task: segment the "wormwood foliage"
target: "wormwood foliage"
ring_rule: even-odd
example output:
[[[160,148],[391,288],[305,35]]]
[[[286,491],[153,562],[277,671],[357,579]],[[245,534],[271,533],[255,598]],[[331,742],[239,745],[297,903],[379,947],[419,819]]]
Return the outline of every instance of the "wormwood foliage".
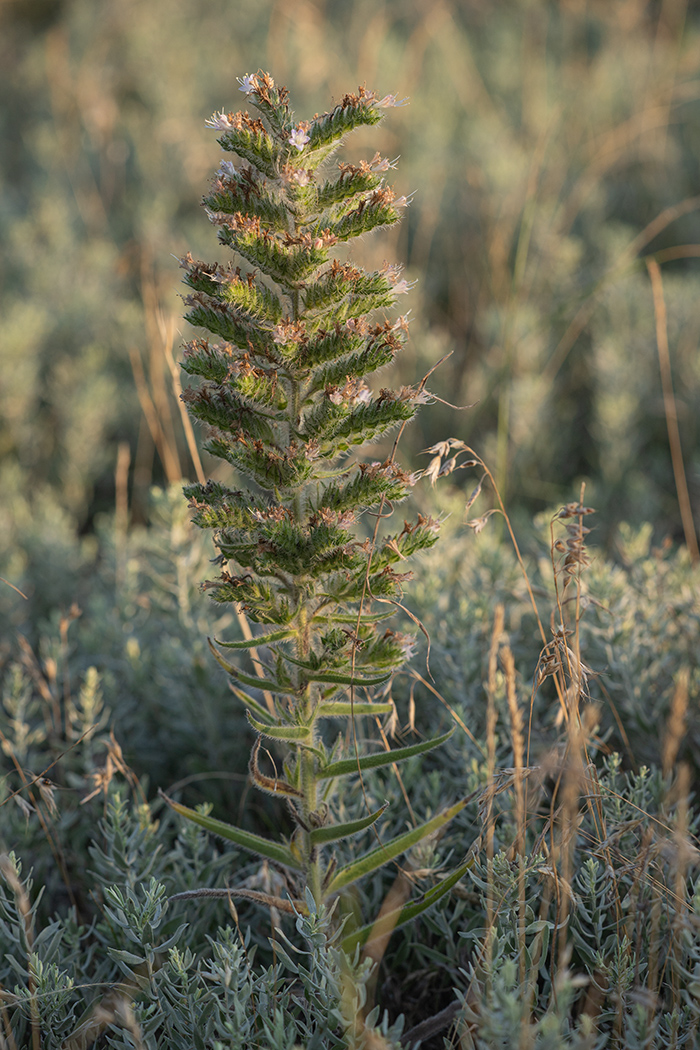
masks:
[[[335,823],[331,803],[334,785],[339,779],[405,759],[435,747],[450,735],[390,752],[342,755],[342,741],[328,747],[329,726],[361,717],[391,715],[392,703],[375,700],[372,690],[385,684],[411,653],[413,639],[384,626],[401,595],[407,557],[437,541],[438,521],[422,517],[390,535],[361,535],[360,517],[385,515],[387,506],[402,501],[416,480],[392,460],[366,463],[354,457],[355,449],[407,424],[428,396],[423,385],[372,391],[365,378],[392,360],[403,345],[407,319],[370,321],[373,311],[394,306],[396,296],[409,288],[394,265],[371,273],[330,257],[334,246],[398,221],[407,199],[398,199],[383,179],[391,164],[377,153],[370,162],[323,167],[350,130],[380,122],[383,109],[400,104],[394,95],[380,99],[364,88],[346,96],[330,111],[303,123],[294,120],[286,91],[263,72],[242,78],[241,89],[260,115],[219,112],[207,123],[221,133],[220,145],[243,162],[223,161],[203,202],[221,243],[234,252],[234,260],[223,265],[183,259],[189,320],[218,339],[196,338],[186,346],[183,369],[204,382],[184,395],[191,415],[209,428],[206,449],[247,480],[247,489],[232,489],[215,480],[185,488],[197,525],[213,530],[221,574],[205,585],[216,603],[238,604],[261,631],[249,640],[211,642],[212,653],[229,674],[257,737],[249,764],[256,788],[287,800],[293,827],[288,840],[272,841],[171,802],[179,813],[286,870],[297,909],[306,914],[305,891],[317,906],[445,825],[465,804],[460,801],[419,826],[380,844],[345,866],[337,867],[332,844],[363,833],[379,821],[386,805],[354,821]],[[263,772],[261,756],[270,744],[287,746],[283,767]],[[401,923],[437,899],[435,894],[393,916]],[[223,650],[252,655],[253,669],[227,657]],[[261,902],[289,909],[289,902],[260,895]]]

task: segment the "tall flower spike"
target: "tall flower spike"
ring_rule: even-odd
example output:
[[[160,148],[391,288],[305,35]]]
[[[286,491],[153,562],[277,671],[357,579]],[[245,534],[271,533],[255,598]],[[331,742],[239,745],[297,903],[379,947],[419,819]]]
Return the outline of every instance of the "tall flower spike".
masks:
[[[170,801],[179,813],[285,870],[295,906],[304,911],[308,891],[318,905],[445,825],[465,805],[461,801],[419,826],[338,867],[326,855],[334,842],[360,834],[380,819],[384,808],[344,823],[334,822],[332,785],[340,778],[420,754],[442,743],[445,737],[392,751],[344,757],[329,748],[328,721],[394,714],[391,701],[373,696],[413,652],[413,638],[381,626],[392,615],[407,578],[406,559],[437,541],[437,522],[424,518],[372,544],[353,530],[364,513],[403,501],[417,478],[388,461],[368,464],[355,451],[406,424],[429,395],[421,387],[374,391],[367,379],[392,360],[406,339],[406,319],[370,319],[376,311],[391,310],[397,295],[411,288],[394,266],[371,272],[330,259],[333,245],[399,221],[398,202],[381,177],[390,165],[379,158],[320,174],[322,162],[352,128],[379,123],[380,109],[397,104],[395,95],[380,100],[363,88],[311,122],[293,122],[286,90],[261,71],[241,78],[240,89],[252,98],[263,119],[221,112],[206,123],[222,132],[220,145],[241,158],[242,166],[224,163],[204,204],[221,242],[232,250],[237,265],[225,267],[183,259],[189,320],[215,337],[193,340],[186,347],[183,369],[204,382],[184,395],[188,410],[207,430],[206,450],[235,469],[237,488],[212,480],[186,488],[197,525],[212,529],[222,573],[204,586],[215,602],[237,605],[259,629],[250,641],[233,639],[211,643],[213,655],[230,676],[256,736],[250,773],[258,789],[285,796],[295,818],[283,842],[251,834]],[[287,750],[283,777],[263,770],[262,740]],[[244,662],[250,649],[256,649],[255,666]]]

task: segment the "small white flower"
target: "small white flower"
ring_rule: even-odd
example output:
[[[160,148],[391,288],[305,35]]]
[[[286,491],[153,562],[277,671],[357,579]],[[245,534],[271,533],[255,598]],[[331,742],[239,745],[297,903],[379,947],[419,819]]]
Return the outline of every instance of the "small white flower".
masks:
[[[294,128],[288,140],[291,145],[301,152],[306,144],[309,140],[309,136],[303,127],[300,125]]]
[[[258,84],[255,74],[248,74],[241,78],[237,78],[240,85],[239,90],[243,92],[247,95],[252,93],[257,90]]]
[[[225,111],[222,110],[220,113],[215,112],[210,119],[205,120],[205,126],[219,130],[227,130],[232,129],[233,125]]]
[[[380,173],[385,172],[391,169],[395,169],[399,158],[397,157],[394,161],[390,161],[386,158],[384,158],[377,152],[370,163],[370,171],[373,173]]]
[[[385,96],[378,102],[376,104],[378,108],[391,108],[400,107],[408,104],[408,98],[398,99],[397,94],[390,94]]]
[[[300,187],[304,187],[310,185],[312,181],[312,177],[309,171],[304,169],[295,169],[290,178]]]
[[[415,638],[407,635],[400,634],[396,634],[394,640],[398,643],[405,660],[410,660],[414,654],[417,648]]]
[[[410,282],[405,279],[401,279],[395,283],[392,289],[392,294],[396,295],[405,294],[412,290],[415,286],[417,282],[415,281]]]

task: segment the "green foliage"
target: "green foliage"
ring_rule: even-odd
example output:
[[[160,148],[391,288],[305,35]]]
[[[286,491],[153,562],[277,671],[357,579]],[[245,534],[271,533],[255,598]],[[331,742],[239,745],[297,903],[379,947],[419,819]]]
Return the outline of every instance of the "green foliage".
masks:
[[[32,945],[17,888],[5,881],[0,942],[12,946],[0,972],[8,1018],[18,1046],[30,1045],[35,1003],[44,1042],[56,1046],[87,1025],[97,1046],[135,1044],[188,1050],[204,1032],[212,1045],[284,1046],[287,1040],[339,1040],[344,1007],[335,990],[362,997],[364,976],[343,984],[336,945],[311,945],[283,912],[276,933],[277,970],[255,899],[233,896],[243,935],[232,925],[220,931],[228,886],[280,898],[278,873],[235,842],[226,842],[156,803],[146,808],[128,769],[114,766],[105,791],[80,805],[98,786],[110,753],[109,724],[138,777],[202,777],[209,768],[244,775],[243,723],[233,721],[235,704],[204,650],[196,587],[206,561],[206,537],[188,524],[177,489],[157,502],[157,525],[129,538],[126,576],[119,588],[107,557],[91,575],[82,614],[67,627],[68,650],[61,651],[60,615],[47,616],[35,666],[18,643],[4,668],[5,801],[0,810],[2,846],[31,858],[35,889],[20,875],[32,913]],[[692,1047],[696,1041],[697,891],[693,815],[684,815],[658,770],[625,774],[621,761],[597,761],[599,781],[577,819],[565,951],[559,944],[551,859],[535,841],[551,809],[532,779],[532,813],[524,857],[526,978],[520,976],[520,868],[511,851],[517,823],[512,789],[500,772],[514,763],[503,680],[497,681],[496,774],[506,786],[495,798],[494,859],[490,863],[484,846],[486,769],[485,685],[495,605],[507,605],[506,628],[525,691],[540,651],[519,567],[503,542],[486,529],[477,537],[452,536],[418,562],[413,601],[431,633],[431,665],[436,687],[477,739],[472,743],[459,726],[439,748],[402,738],[401,788],[379,740],[361,756],[366,803],[348,776],[335,781],[334,812],[341,828],[383,808],[383,841],[388,843],[416,825],[408,809],[440,817],[446,798],[473,797],[438,836],[419,839],[400,860],[417,881],[413,899],[433,906],[394,932],[378,973],[375,998],[393,1019],[407,1014],[406,1030],[451,1004],[457,987],[466,1001],[461,1020],[453,1013],[461,1038],[487,1050],[524,1031],[543,1047],[650,1045]],[[624,561],[615,565],[593,550],[585,584],[590,599],[580,627],[585,662],[605,675],[588,679],[592,695],[624,707],[627,740],[612,738],[616,724],[609,710],[600,709],[601,730],[629,761],[661,763],[664,732],[651,737],[642,716],[653,703],[658,726],[667,723],[679,667],[690,666],[687,728],[679,748],[697,780],[695,711],[697,580],[684,552],[650,550],[648,529],[623,536]],[[346,948],[368,941],[362,918],[377,915],[391,882],[382,864],[341,895]],[[227,780],[198,780],[186,787],[188,805],[207,825],[216,811],[234,812],[240,791]],[[532,754],[546,772],[557,739],[556,704],[547,681],[535,700]],[[276,844],[287,815],[274,808],[275,795],[257,794],[264,804],[247,808],[245,830]],[[376,846],[371,829],[333,843],[339,872],[351,873]],[[20,793],[34,808],[27,812],[6,794],[23,786],[10,756],[35,776],[47,768],[57,809],[53,815],[37,785]],[[415,683],[416,718],[439,730],[454,724],[429,688]],[[546,557],[527,561],[543,617],[553,591]],[[590,1028],[582,1006],[604,970],[607,989]],[[69,674],[73,740],[65,738],[65,694],[50,675],[53,655],[59,683]],[[351,772],[353,757],[329,746],[324,773]],[[288,968],[279,948],[316,982],[298,999],[301,977]],[[274,728],[261,692],[253,690],[259,724]],[[204,889],[218,895],[163,903],[168,895]],[[390,688],[400,713],[406,709],[402,676]],[[57,564],[46,571],[50,593],[63,585]],[[491,900],[492,904],[491,965],[483,953]],[[653,619],[660,605],[677,610],[673,620]],[[46,732],[52,704],[61,712],[56,729]],[[216,635],[233,635],[231,619],[215,624]],[[288,779],[275,744],[269,743],[281,779]],[[463,878],[440,898],[451,872]],[[172,950],[158,951],[187,922]],[[657,1011],[648,1012],[649,990],[659,997]],[[423,657],[412,665],[427,682]],[[218,725],[239,727],[224,740]],[[56,860],[56,849],[65,859],[67,880]],[[209,738],[202,717],[206,709],[213,727]],[[326,623],[325,636],[348,625]],[[79,911],[69,909],[68,884]],[[161,925],[146,924],[150,909]],[[75,742],[94,723],[94,735]]]

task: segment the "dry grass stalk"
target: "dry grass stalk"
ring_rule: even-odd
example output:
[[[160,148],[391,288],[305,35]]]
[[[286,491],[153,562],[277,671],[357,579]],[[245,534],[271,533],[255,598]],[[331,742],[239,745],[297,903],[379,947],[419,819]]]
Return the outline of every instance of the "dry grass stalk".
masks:
[[[685,731],[688,708],[689,682],[689,667],[682,667],[678,673],[663,741],[662,754],[662,769],[664,777],[670,777]]]
[[[667,429],[677,495],[686,544],[693,564],[697,564],[700,559],[700,553],[688,488],[683,458],[678,421],[678,416],[673,386],[667,327],[667,315],[660,268],[655,258],[647,258],[646,263],[651,282],[656,322],[656,336]]]

